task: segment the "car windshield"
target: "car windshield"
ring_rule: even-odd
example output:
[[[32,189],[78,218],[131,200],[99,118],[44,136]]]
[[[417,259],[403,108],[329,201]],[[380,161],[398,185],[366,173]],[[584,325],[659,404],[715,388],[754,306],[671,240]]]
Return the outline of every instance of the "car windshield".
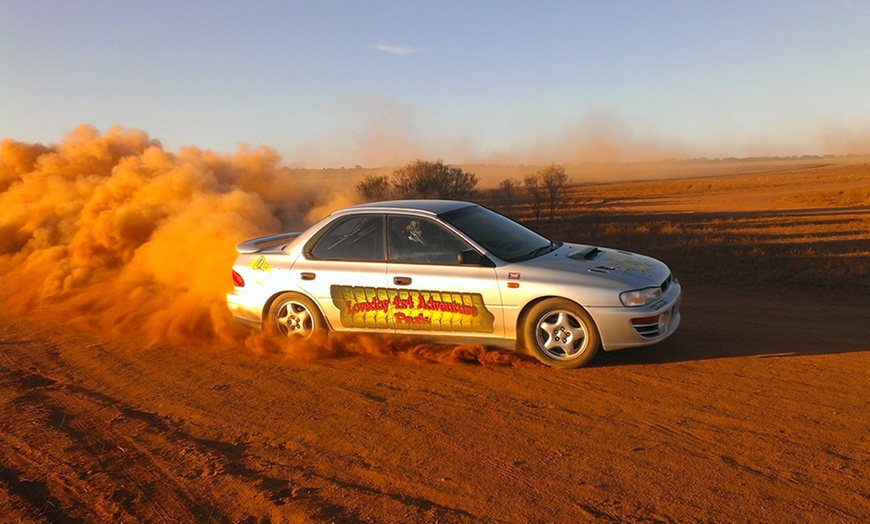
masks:
[[[509,218],[481,206],[469,206],[440,215],[441,219],[457,228],[484,248],[502,260],[509,262],[516,262],[530,259],[550,252],[561,245],[546,238]]]

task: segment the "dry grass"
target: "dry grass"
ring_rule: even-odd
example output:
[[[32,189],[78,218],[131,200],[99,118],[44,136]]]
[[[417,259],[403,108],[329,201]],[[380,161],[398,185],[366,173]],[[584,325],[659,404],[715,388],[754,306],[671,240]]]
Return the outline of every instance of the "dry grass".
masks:
[[[647,254],[666,261],[682,279],[734,284],[738,286],[798,286],[865,293],[870,292],[870,164],[818,166],[808,169],[704,178],[580,186],[574,186],[564,196],[556,221],[540,221],[536,228],[551,237],[575,242],[617,247]],[[534,226],[533,211],[527,203],[514,207],[512,215]]]

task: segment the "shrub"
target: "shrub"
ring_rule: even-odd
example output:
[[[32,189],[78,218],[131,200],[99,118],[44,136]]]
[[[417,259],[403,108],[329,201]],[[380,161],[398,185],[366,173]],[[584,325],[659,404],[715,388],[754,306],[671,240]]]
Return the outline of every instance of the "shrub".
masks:
[[[417,160],[393,172],[393,187],[397,195],[402,198],[472,199],[476,194],[476,187],[478,180],[474,174],[465,172],[458,168],[448,166],[441,161],[432,162]]]
[[[367,201],[374,201],[387,199],[390,195],[391,191],[390,187],[390,183],[387,175],[366,175],[356,186],[357,192]]]

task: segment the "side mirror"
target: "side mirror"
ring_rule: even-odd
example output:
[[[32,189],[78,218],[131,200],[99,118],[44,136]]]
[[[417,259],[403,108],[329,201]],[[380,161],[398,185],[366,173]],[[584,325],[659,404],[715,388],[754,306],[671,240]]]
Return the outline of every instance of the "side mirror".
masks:
[[[484,266],[491,266],[492,264],[490,260],[476,251],[471,249],[460,251],[458,258],[459,265]]]

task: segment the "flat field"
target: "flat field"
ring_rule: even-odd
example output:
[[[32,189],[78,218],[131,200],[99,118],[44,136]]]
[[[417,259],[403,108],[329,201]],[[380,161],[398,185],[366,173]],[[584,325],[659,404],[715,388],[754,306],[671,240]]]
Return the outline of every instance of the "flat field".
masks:
[[[0,520],[6,522],[656,522],[870,522],[870,164],[818,161],[674,179],[577,185],[563,195],[555,220],[542,220],[537,227],[559,239],[635,250],[668,262],[684,287],[683,326],[670,340],[650,348],[599,354],[590,366],[569,372],[547,368],[526,357],[479,347],[423,344],[403,339],[351,338],[307,351],[252,351],[229,344],[148,345],[135,334],[120,336],[70,326],[51,314],[50,304],[23,317],[0,304]],[[532,221],[529,207],[517,205],[514,215]]]

